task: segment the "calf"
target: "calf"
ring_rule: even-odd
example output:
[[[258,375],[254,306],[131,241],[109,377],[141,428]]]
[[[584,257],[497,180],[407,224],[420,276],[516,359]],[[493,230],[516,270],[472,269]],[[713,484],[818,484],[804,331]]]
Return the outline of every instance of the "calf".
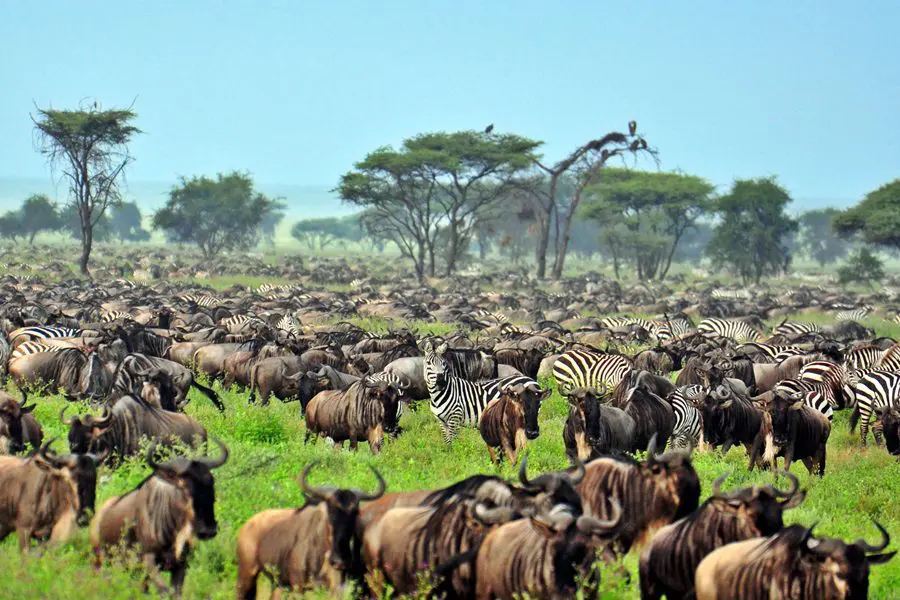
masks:
[[[361,501],[375,501],[385,493],[386,485],[378,471],[372,469],[379,483],[378,491],[370,494],[357,490],[311,487],[306,479],[315,462],[305,467],[299,481],[307,503],[299,509],[272,509],[263,511],[250,518],[238,533],[237,544],[238,575],[237,582],[237,595],[239,599],[251,600],[256,598],[256,584],[259,573],[266,573],[275,585],[287,586],[297,593],[313,587],[326,586],[331,593],[336,593],[346,580],[349,572],[358,562],[359,541],[355,534]]]
[[[706,555],[723,545],[763,535],[771,535],[783,529],[783,511],[798,506],[805,497],[805,492],[800,492],[798,479],[789,473],[784,473],[792,481],[792,489],[782,491],[771,485],[751,487],[728,493],[721,492],[720,487],[727,474],[714,481],[712,496],[694,513],[660,529],[654,536],[642,554],[640,560],[641,600],[656,600],[664,595],[670,600],[689,597],[694,587],[694,571]]]
[[[593,393],[587,390],[579,389],[567,394],[570,404],[570,411],[562,433],[567,455],[571,459],[577,456],[581,461],[604,455],[630,451],[633,446],[635,423],[631,416],[619,408],[603,405]]]
[[[550,393],[550,389],[542,390],[534,383],[513,385],[501,391],[501,395],[490,402],[485,408],[480,418],[479,427],[482,438],[487,445],[492,462],[499,464],[500,460],[497,449],[501,447],[510,463],[515,464],[519,453],[524,449],[527,440],[536,439],[539,435],[538,414],[541,403]]]
[[[37,452],[28,458],[0,457],[0,542],[15,530],[18,534],[20,548],[24,550],[31,539],[48,540],[52,543],[63,543],[73,536],[77,525],[86,525],[89,511],[94,510],[97,465],[103,458],[88,454],[57,455],[48,449],[54,440],[49,440]]]
[[[90,526],[90,538],[95,557],[95,567],[100,568],[105,549],[121,544],[138,549],[149,579],[162,590],[169,589],[160,573],[160,569],[170,572],[175,595],[180,596],[187,568],[187,558],[195,536],[202,540],[212,539],[218,533],[214,509],[215,499],[213,470],[225,464],[229,455],[227,447],[216,439],[223,455],[217,459],[177,457],[162,463],[155,462],[156,440],[151,444],[147,452],[147,462],[153,471],[134,491],[122,496],[115,496],[107,500],[94,517]]]

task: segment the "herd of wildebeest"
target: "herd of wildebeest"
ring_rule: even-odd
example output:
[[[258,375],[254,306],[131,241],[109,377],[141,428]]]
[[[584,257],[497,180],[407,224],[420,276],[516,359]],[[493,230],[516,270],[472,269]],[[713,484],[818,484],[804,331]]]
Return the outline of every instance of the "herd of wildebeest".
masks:
[[[891,454],[900,453],[900,344],[864,326],[871,313],[891,320],[896,297],[885,291],[864,296],[810,285],[751,293],[684,284],[679,291],[641,284],[626,287],[596,274],[566,280],[548,292],[481,275],[435,286],[358,277],[342,292],[309,283],[219,290],[163,280],[140,285],[124,279],[52,282],[9,275],[0,278],[0,372],[22,392],[0,394],[0,539],[15,531],[23,551],[35,540],[58,543],[70,539],[78,526],[87,526],[99,570],[110,548],[124,544],[139,552],[151,583],[181,593],[191,545],[217,535],[213,470],[228,461],[228,447],[217,439],[211,451],[204,426],[183,412],[191,387],[224,412],[214,382],[246,389],[247,402],[296,401],[309,443],[366,444],[372,453],[389,452],[404,412],[431,409],[443,434],[420,444],[451,445],[461,426],[478,428],[491,461],[518,463],[518,482],[482,473],[440,489],[394,492],[373,468],[373,491],[311,486],[309,463],[300,476],[305,505],[260,512],[241,527],[237,537],[237,596],[254,599],[260,573],[273,580],[274,588],[352,590],[358,595],[416,594],[427,572],[430,596],[452,598],[570,598],[578,587],[598,586],[601,565],[632,551],[640,554],[640,590],[643,598],[865,598],[870,567],[890,560],[889,535],[877,522],[877,543],[821,537],[810,527],[783,524],[783,512],[802,503],[806,494],[788,468],[801,460],[812,475],[827,476],[826,451],[834,411],[848,410],[864,445],[870,429]],[[541,434],[541,406],[554,385],[571,405],[563,433],[570,469],[529,476],[526,445]],[[726,490],[723,474],[704,503],[691,453],[726,450],[743,445],[750,469],[772,470],[773,484]],[[94,507],[99,465],[117,468],[124,456],[144,455],[153,472],[132,491]],[[68,428],[68,454],[55,453],[31,411],[27,394],[57,393],[74,402],[59,415]],[[822,326],[801,319],[806,312],[833,314],[833,325]],[[355,324],[375,321],[391,323],[388,332],[374,333]],[[422,333],[435,321],[446,325],[443,336]],[[187,445],[206,457],[187,458],[177,451]],[[175,446],[176,453],[163,462],[156,451]]]

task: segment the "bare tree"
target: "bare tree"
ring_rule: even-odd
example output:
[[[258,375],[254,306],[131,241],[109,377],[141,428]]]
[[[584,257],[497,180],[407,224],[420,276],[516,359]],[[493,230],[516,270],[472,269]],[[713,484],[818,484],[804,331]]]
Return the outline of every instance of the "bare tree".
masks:
[[[128,141],[141,131],[130,123],[138,116],[130,109],[102,110],[95,101],[90,106],[76,110],[37,109],[37,116],[31,116],[35,128],[37,148],[53,167],[59,167],[69,183],[70,203],[77,211],[81,228],[82,253],[79,263],[80,273],[90,277],[88,266],[93,240],[93,228],[102,218],[108,207],[121,201],[119,180],[128,164],[133,160],[128,151]]]

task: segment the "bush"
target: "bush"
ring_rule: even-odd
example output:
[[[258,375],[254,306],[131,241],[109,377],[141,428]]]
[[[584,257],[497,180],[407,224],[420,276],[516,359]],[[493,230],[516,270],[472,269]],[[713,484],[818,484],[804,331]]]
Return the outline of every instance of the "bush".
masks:
[[[885,277],[883,261],[867,248],[862,248],[850,257],[845,265],[838,269],[838,280],[841,285],[846,285],[852,283],[863,283],[873,287]]]

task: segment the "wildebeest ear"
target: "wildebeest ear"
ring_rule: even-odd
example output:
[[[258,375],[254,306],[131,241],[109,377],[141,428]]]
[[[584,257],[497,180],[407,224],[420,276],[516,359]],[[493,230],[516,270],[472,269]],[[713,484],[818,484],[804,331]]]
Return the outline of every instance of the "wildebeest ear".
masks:
[[[867,561],[871,564],[881,564],[887,562],[893,558],[897,553],[897,551],[889,552],[888,553],[872,555],[867,555]]]
[[[531,524],[537,532],[546,537],[551,537],[555,536],[554,523],[548,519],[543,518],[541,515],[530,517]]]
[[[551,388],[548,388],[541,390],[538,395],[539,399],[543,400],[550,396],[552,392]]]

